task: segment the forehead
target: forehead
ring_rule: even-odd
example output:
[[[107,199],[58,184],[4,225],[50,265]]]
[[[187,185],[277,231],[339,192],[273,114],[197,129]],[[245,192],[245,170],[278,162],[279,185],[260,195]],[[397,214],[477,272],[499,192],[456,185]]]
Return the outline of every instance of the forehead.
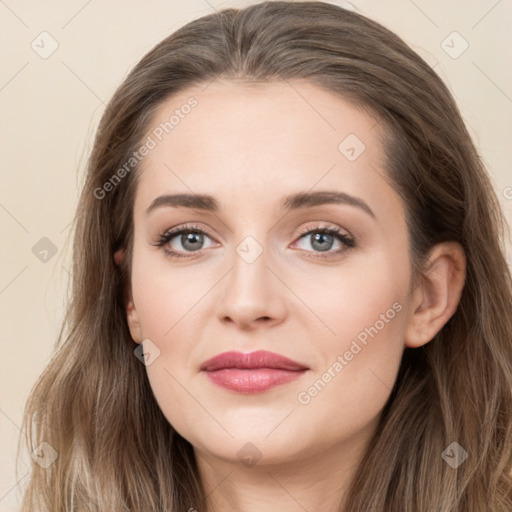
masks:
[[[383,149],[379,138],[382,128],[377,119],[344,99],[314,84],[301,81],[285,81],[255,84],[220,80],[183,90],[162,102],[156,111],[146,135],[153,141],[152,148],[140,163],[140,177],[136,200],[136,209],[148,204],[155,196],[166,192],[207,193],[229,200],[246,200],[249,193],[253,199],[269,200],[275,194],[283,195],[293,190],[324,189],[332,188],[354,193],[364,187],[367,194],[379,194],[386,183],[379,176],[383,171]]]

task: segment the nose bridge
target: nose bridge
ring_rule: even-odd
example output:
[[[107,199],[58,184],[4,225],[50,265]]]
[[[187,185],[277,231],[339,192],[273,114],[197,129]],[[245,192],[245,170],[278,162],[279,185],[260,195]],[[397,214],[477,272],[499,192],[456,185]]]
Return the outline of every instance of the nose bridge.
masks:
[[[231,272],[227,276],[222,299],[219,305],[219,317],[224,318],[228,317],[236,323],[247,324],[262,318],[275,321],[282,318],[285,313],[285,299],[281,283],[276,277],[270,267],[269,254],[268,240],[263,230],[257,233],[253,230],[239,230],[243,237],[241,242],[235,246],[232,256]]]
[[[268,247],[264,239],[260,242],[254,235],[249,234],[245,236],[239,244],[235,246],[235,250],[232,256],[232,271],[229,279],[230,283],[230,291],[235,293],[239,299],[245,298],[244,300],[250,299],[253,301],[270,291],[268,259]],[[263,237],[258,236],[259,240]]]

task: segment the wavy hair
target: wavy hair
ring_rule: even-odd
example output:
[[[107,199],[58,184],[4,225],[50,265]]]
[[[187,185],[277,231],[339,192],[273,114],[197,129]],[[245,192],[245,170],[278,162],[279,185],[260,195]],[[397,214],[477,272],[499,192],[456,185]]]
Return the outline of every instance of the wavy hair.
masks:
[[[73,225],[73,276],[67,312],[51,360],[33,387],[24,412],[23,427],[29,452],[45,441],[59,454],[57,460],[45,469],[31,460],[30,476],[23,495],[22,512],[95,512],[208,510],[208,497],[199,477],[193,447],[173,429],[160,410],[149,385],[144,365],[137,359],[125,316],[124,293],[130,283],[134,195],[137,184],[137,166],[100,200],[97,192],[140,146],[161,103],[179,91],[220,78],[250,82],[307,80],[374,113],[385,128],[386,176],[406,206],[411,266],[419,276],[431,248],[440,241],[458,241],[464,248],[467,260],[466,281],[457,310],[432,341],[419,349],[405,348],[396,383],[381,415],[379,427],[359,465],[347,498],[345,510],[397,512],[451,511],[455,512],[512,511],[512,282],[502,242],[507,225],[489,177],[452,96],[439,76],[394,33],[364,16],[325,2],[263,2],[241,9],[228,8],[186,24],[151,49],[130,72],[108,104],[99,123]],[[442,458],[443,451],[455,441],[469,454],[467,460],[454,469]],[[118,267],[112,255],[122,247],[127,255]]]

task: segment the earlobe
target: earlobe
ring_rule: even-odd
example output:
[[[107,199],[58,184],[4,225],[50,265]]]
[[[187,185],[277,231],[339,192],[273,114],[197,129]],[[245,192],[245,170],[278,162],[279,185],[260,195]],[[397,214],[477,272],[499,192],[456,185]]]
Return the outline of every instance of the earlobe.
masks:
[[[139,344],[144,340],[142,335],[141,328],[138,316],[133,300],[132,296],[129,290],[126,306],[127,321],[129,328],[133,341]]]
[[[416,348],[425,344],[432,340],[453,315],[458,307],[465,281],[466,273],[466,259],[463,247],[458,242],[445,242],[437,245],[432,249],[427,266],[421,277],[421,281],[413,295],[412,308],[412,314],[406,332],[405,345],[412,348]]]

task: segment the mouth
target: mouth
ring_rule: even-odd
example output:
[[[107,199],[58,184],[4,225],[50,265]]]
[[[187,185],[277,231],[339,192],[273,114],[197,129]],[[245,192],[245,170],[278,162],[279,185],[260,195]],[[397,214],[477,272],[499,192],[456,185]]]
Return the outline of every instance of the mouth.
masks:
[[[302,364],[280,355],[266,351],[257,351],[252,353],[226,352],[204,362],[200,368],[207,376],[212,383],[227,389],[241,393],[251,394],[265,391],[295,380],[304,375],[309,368]]]

